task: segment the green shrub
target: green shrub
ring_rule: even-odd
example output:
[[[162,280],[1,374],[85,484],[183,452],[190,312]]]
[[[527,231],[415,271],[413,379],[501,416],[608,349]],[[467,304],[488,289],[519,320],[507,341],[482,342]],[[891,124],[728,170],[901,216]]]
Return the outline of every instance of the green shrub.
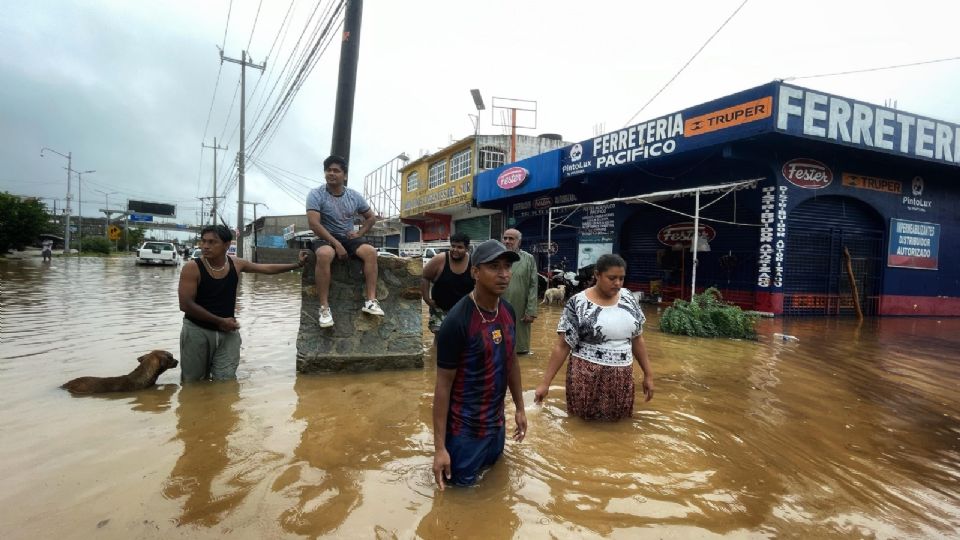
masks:
[[[91,252],[105,254],[110,254],[112,250],[112,244],[108,239],[98,236],[93,237],[88,237],[83,239],[82,244],[82,251],[87,252]]]
[[[720,337],[750,339],[756,339],[755,326],[758,316],[744,313],[739,307],[723,302],[720,292],[712,287],[688,301],[678,299],[674,301],[673,305],[665,310],[660,319],[660,329],[668,333],[701,337]]]

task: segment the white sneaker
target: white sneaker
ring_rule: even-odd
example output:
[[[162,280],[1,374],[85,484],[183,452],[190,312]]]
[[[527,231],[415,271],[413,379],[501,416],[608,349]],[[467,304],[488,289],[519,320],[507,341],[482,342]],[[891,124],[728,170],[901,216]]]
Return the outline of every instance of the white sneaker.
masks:
[[[377,300],[367,300],[362,308],[362,311],[369,314],[379,316],[384,316],[384,313]]]
[[[326,328],[334,326],[334,322],[330,308],[327,306],[321,306],[319,310],[318,322],[321,328]]]

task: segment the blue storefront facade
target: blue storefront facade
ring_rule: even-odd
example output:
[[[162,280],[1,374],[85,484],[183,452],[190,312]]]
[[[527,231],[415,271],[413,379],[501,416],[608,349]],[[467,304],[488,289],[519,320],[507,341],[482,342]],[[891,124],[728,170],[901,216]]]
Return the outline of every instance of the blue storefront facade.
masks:
[[[873,315],[960,315],[960,126],[950,123],[775,81],[480,174],[474,188],[477,206],[502,210],[507,223],[524,233],[524,248],[536,255],[540,264],[565,262],[567,269],[583,267],[605,252],[619,252],[628,262],[628,287],[670,297],[689,297],[693,237],[698,236],[697,290],[716,285],[727,299],[745,307],[787,315],[843,315],[853,313],[854,289],[865,313]],[[685,194],[596,205],[605,200],[740,182],[736,188],[700,194],[700,226],[694,231],[695,198]],[[550,234],[547,214],[554,207]]]

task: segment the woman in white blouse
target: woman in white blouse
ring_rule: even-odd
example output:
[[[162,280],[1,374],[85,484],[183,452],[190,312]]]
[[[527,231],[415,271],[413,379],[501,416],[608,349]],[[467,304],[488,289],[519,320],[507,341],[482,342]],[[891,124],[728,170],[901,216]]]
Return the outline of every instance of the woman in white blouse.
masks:
[[[588,420],[614,421],[632,415],[635,391],[632,362],[637,360],[644,374],[642,386],[646,401],[650,401],[654,393],[653,375],[650,367],[642,334],[642,329],[645,318],[634,296],[623,287],[626,263],[619,255],[605,254],[597,260],[595,272],[596,284],[569,299],[557,328],[558,336],[542,381],[536,389],[535,402],[542,403],[557,372],[569,355],[566,379],[567,413]]]

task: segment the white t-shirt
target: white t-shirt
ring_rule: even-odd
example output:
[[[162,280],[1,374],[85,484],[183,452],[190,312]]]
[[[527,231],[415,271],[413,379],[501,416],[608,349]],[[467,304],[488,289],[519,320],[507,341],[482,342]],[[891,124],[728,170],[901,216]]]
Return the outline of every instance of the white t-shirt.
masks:
[[[618,303],[614,306],[600,306],[587,299],[585,290],[570,298],[566,304],[558,325],[557,332],[563,335],[573,355],[596,364],[608,366],[627,366],[633,363],[632,340],[641,333],[645,317],[634,296],[626,289],[621,289]]]

